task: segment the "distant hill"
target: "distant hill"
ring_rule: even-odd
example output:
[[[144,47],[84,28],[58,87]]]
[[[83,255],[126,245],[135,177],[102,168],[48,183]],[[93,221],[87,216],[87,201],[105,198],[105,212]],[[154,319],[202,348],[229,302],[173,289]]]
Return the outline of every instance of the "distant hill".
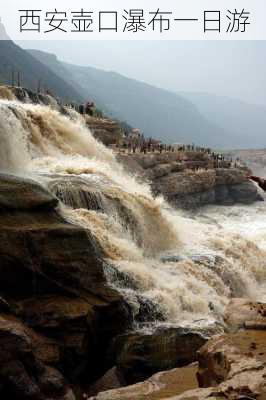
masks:
[[[230,134],[230,140],[227,147],[236,148],[266,148],[266,106],[250,104],[240,100],[227,97],[203,93],[184,93],[182,95],[195,104],[201,114]]]
[[[146,135],[161,139],[166,142],[180,142],[189,143],[194,142],[195,144],[213,146],[226,146],[225,138],[226,134],[222,129],[209,122],[208,119],[202,116],[192,102],[176,94],[123,76],[114,72],[108,72],[90,67],[82,67],[60,62],[56,57],[36,50],[30,50],[31,54],[51,69],[77,88],[88,99],[93,99],[96,103],[98,107],[110,116],[118,119],[127,121],[131,125],[140,128]],[[219,138],[219,142],[217,145],[217,138]]]
[[[206,94],[192,93],[176,93],[161,89],[148,84],[125,77],[117,73],[105,71],[90,67],[82,67],[61,62],[55,55],[35,50],[23,50],[10,40],[0,41],[0,83],[10,84],[11,74],[12,69],[21,72],[23,85],[35,91],[39,80],[57,96],[66,101],[83,102],[87,100],[94,100],[98,108],[114,119],[125,121],[131,126],[140,128],[145,135],[160,139],[167,143],[181,142],[207,146],[220,149],[241,148],[254,148],[265,147],[266,107],[248,104],[238,100]],[[0,23],[0,34],[6,34]]]
[[[39,78],[43,86],[44,86],[62,99],[69,99],[82,100],[82,96],[80,92],[58,75],[53,72],[48,66],[38,60],[29,53],[18,46],[10,40],[0,40],[0,84],[11,84],[12,70],[20,72],[22,85],[35,91],[37,90]],[[0,23],[0,38],[8,39],[3,24]]]

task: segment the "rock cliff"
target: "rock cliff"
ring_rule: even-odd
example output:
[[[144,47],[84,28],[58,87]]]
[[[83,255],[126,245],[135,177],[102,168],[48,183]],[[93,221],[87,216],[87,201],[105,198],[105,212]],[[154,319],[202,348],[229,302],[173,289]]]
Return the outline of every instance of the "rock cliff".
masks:
[[[120,271],[102,259],[117,250],[110,239],[116,232],[100,221],[97,241],[93,231],[66,221],[66,205],[75,210],[86,209],[91,219],[95,215],[93,211],[113,212],[124,224],[128,231],[140,248],[160,246],[152,240],[159,235],[172,238],[156,206],[148,207],[152,199],[137,201],[134,196],[113,187],[111,179],[94,171],[89,164],[90,177],[84,180],[82,176],[87,169],[82,169],[77,176],[56,172],[34,174],[34,179],[0,173],[0,397],[15,400],[80,400],[87,393],[97,400],[134,399],[222,399],[235,400],[244,397],[262,400],[265,393],[265,305],[237,299],[229,305],[224,316],[225,326],[222,320],[199,329],[167,323],[164,315],[149,298],[145,298],[140,291],[130,300],[126,293],[139,288],[143,277],[135,279],[129,273]],[[189,161],[182,162],[179,152],[158,154],[118,155],[125,167],[141,179],[151,182],[153,191],[164,196],[177,207],[196,207],[206,204],[231,204],[238,201],[248,203],[259,199],[256,187],[247,181],[242,170],[225,168],[211,169],[205,153],[188,154]],[[52,96],[35,94],[20,88],[0,89],[0,96],[13,100],[48,105],[65,114],[72,112],[61,106]],[[86,122],[98,133],[104,131],[102,140],[114,136],[117,126],[108,120],[92,118]],[[226,293],[232,295],[236,278],[231,275],[220,275],[230,289]],[[206,267],[219,270],[219,264],[205,256]],[[159,265],[161,270],[166,269],[167,260],[172,263],[167,254]],[[151,260],[147,256],[139,266],[142,271]],[[196,272],[196,281],[201,260],[195,254]],[[89,132],[85,131],[83,146],[87,143]],[[139,230],[145,217],[149,223]],[[93,140],[100,147],[99,152],[105,152],[104,147]],[[115,289],[110,282],[116,283],[121,292]],[[174,278],[184,281],[185,274]],[[138,214],[131,208],[132,204],[137,206]],[[65,151],[54,154],[64,157]],[[47,129],[45,137],[53,134]],[[192,264],[182,266],[187,270]],[[110,245],[105,250],[103,243]],[[87,160],[90,153],[84,153]],[[119,280],[125,283],[119,287]],[[213,308],[211,301],[207,307]],[[72,174],[71,166],[67,171]],[[110,236],[105,234],[110,229]],[[178,260],[178,255],[171,260]]]
[[[104,372],[103,358],[110,342],[113,337],[124,332],[131,324],[131,314],[126,304],[118,292],[107,285],[102,262],[97,256],[88,232],[67,222],[60,216],[57,198],[36,182],[29,179],[0,174],[0,181],[0,332],[0,397],[12,399],[75,399],[69,384],[81,383],[84,376],[86,381],[95,379]]]
[[[155,195],[162,194],[174,207],[191,209],[210,204],[227,205],[231,205],[237,203],[249,204],[262,199],[256,186],[246,178],[246,171],[236,168],[215,168],[211,167],[208,159],[201,155],[202,159],[197,159],[197,153],[189,155],[195,159],[187,162],[182,161],[179,152],[174,153],[150,154],[145,155],[137,154],[119,154],[118,158],[129,172],[133,174],[137,174],[140,178],[150,182]]]
[[[93,134],[95,138],[103,143],[107,146],[114,145],[118,145],[122,140],[122,130],[117,121],[107,118],[98,118],[86,116],[86,124]]]

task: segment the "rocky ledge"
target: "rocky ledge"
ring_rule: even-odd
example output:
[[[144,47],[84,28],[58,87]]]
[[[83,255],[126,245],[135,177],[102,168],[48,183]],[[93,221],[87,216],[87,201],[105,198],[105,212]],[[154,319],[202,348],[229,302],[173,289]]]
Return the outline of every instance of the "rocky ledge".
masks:
[[[65,221],[58,212],[58,199],[33,180],[0,174],[0,324],[0,398],[15,399],[76,399],[71,387],[79,387],[84,380],[87,384],[105,373],[104,360],[110,341],[117,335],[124,333],[127,328],[131,326],[131,314],[129,308],[120,295],[107,284],[103,269],[102,261],[98,258],[88,232]]]
[[[118,145],[122,140],[122,130],[118,122],[108,118],[96,118],[91,116],[85,115],[86,124],[91,131],[94,137],[105,145],[107,146]]]
[[[153,191],[156,195],[161,194],[175,207],[191,209],[206,205],[214,204],[221,205],[232,205],[236,203],[250,204],[263,199],[255,184],[246,178],[247,172],[239,168],[214,168],[210,165],[206,155],[196,153],[189,156],[193,161],[187,162],[181,161],[181,154],[177,153],[147,154],[121,154],[117,156],[119,160],[130,173],[137,175],[141,179],[151,182]]]

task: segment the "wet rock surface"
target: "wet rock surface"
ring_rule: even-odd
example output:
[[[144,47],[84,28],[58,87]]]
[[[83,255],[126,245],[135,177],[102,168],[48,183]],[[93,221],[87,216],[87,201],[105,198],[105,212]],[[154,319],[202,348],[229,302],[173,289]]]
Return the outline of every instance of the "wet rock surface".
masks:
[[[131,324],[131,312],[119,293],[108,286],[104,273],[102,261],[97,257],[94,246],[87,231],[67,222],[62,218],[57,209],[58,199],[43,187],[34,181],[9,175],[0,175],[0,272],[1,276],[0,289],[0,352],[1,356],[0,379],[0,397],[14,399],[75,399],[69,384],[78,384],[86,377],[86,381],[94,380],[104,372],[102,360],[113,337],[124,332]]]
[[[7,175],[1,174],[0,195],[0,209],[9,210],[14,210],[43,209],[41,208],[52,209],[58,204],[58,199],[33,180],[27,178],[19,177],[12,175]]]
[[[196,361],[196,354],[198,349],[206,342],[208,338],[207,334],[191,329],[168,327],[160,327],[149,333],[142,331],[128,334],[117,337],[112,347],[113,362],[121,373],[127,383],[133,383],[144,380],[156,372],[161,371],[179,366],[184,366]]]
[[[154,375],[147,380],[143,382],[122,388],[119,388],[115,390],[102,391],[97,396],[89,398],[92,400],[158,400],[168,398],[172,395],[177,395],[186,391],[187,390],[197,388],[197,381],[196,377],[197,365],[196,363],[186,367],[173,369],[169,371],[160,372]]]
[[[91,400],[157,400],[161,399],[168,400],[241,400],[264,400],[266,396],[266,337],[265,320],[266,316],[265,309],[265,304],[251,302],[244,299],[233,299],[225,312],[225,318],[229,329],[235,328],[235,332],[224,334],[214,334],[197,352],[198,365],[197,363],[185,367],[157,373],[145,381],[128,386],[111,390],[103,391],[91,398]],[[250,319],[257,322],[256,329],[250,329],[248,323]]]

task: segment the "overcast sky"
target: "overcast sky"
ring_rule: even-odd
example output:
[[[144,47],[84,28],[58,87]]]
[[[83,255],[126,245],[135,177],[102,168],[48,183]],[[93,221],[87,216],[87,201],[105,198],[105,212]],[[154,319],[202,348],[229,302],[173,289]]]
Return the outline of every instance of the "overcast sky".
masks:
[[[265,55],[266,41],[87,41],[71,42],[64,41],[60,42],[54,41],[18,42],[21,47],[38,49],[56,54],[59,59],[70,63],[95,67],[107,70],[111,70],[136,79],[167,89],[174,91],[205,92],[238,98],[251,103],[266,104],[266,59]]]

